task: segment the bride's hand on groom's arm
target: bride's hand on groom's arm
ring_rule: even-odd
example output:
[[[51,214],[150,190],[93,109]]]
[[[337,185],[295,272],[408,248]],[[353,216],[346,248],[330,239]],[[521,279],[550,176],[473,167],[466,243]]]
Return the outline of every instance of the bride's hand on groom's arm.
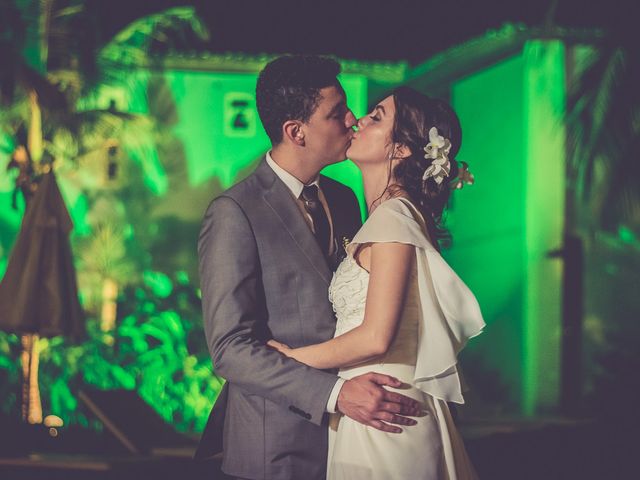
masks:
[[[382,431],[393,433],[401,433],[402,429],[391,424],[410,426],[416,424],[415,420],[406,416],[422,416],[422,410],[419,402],[401,394],[383,389],[383,385],[399,388],[403,384],[399,380],[387,375],[371,372],[347,380],[342,387],[338,396],[337,405],[338,411],[346,415],[354,420]]]

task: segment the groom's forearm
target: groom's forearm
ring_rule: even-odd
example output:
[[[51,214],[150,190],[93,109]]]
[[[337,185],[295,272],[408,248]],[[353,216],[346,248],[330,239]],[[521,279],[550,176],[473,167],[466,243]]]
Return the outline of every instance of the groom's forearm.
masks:
[[[231,343],[216,349],[212,357],[216,372],[232,384],[249,393],[261,396],[304,416],[307,420],[320,424],[327,407],[330,394],[338,379],[335,375],[308,367],[285,357],[257,342],[247,338],[242,339],[238,338]]]

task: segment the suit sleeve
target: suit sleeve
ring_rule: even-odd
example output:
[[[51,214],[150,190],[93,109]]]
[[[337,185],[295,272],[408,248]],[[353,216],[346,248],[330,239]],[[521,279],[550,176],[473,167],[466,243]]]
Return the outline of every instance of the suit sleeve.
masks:
[[[263,312],[261,299],[263,294],[259,257],[255,238],[249,222],[241,208],[234,200],[228,197],[218,197],[210,206],[205,216],[198,244],[199,264],[205,332],[215,371],[233,385],[253,394],[264,397],[302,416],[313,423],[320,425],[330,393],[337,380],[335,375],[309,367],[286,357],[265,345],[266,338],[260,333],[266,330],[266,319]]]

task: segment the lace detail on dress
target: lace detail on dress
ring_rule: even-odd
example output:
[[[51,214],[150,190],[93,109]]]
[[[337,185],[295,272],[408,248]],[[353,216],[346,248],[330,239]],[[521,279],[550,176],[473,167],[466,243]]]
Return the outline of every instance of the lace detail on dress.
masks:
[[[369,275],[367,271],[357,264],[358,263],[349,255],[340,263],[333,277],[329,287],[329,299],[333,305],[333,309],[338,320],[337,323],[335,336],[340,335],[360,325],[363,321],[368,287]]]

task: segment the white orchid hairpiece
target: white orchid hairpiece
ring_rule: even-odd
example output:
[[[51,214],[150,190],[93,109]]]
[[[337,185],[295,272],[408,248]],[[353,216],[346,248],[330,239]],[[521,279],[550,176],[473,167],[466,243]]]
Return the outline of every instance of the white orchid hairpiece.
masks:
[[[424,148],[425,153],[424,158],[433,160],[431,164],[426,168],[422,178],[424,184],[428,178],[433,177],[435,182],[440,185],[444,179],[450,174],[451,165],[448,157],[451,147],[451,142],[447,139],[439,135],[436,127],[432,127],[429,131],[429,142]]]

